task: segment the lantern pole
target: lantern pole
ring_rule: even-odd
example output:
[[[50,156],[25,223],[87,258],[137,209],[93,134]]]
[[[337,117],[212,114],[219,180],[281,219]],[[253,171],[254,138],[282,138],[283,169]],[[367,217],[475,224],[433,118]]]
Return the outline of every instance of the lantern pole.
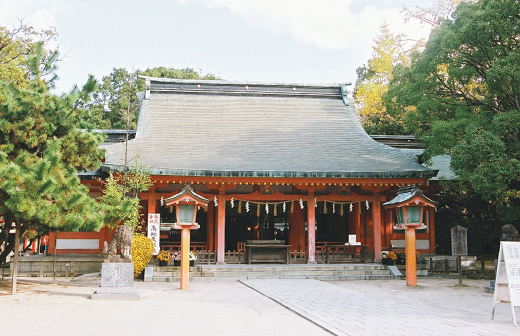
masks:
[[[405,252],[406,258],[405,256],[406,264],[406,286],[417,286],[417,275],[416,252],[416,238],[415,231],[416,227],[414,226],[406,225],[405,232]]]
[[[182,290],[189,289],[189,272],[190,244],[190,226],[182,226],[181,235],[181,268],[180,289]]]
[[[190,256],[190,229],[199,229],[199,225],[196,222],[197,206],[207,206],[209,200],[202,197],[194,192],[187,182],[185,187],[177,194],[167,198],[164,202],[167,207],[175,204],[177,221],[172,227],[174,229],[181,229],[181,266],[180,289],[183,290],[189,289]],[[191,218],[187,218],[187,214],[192,214]],[[181,218],[181,212],[182,211],[183,215]],[[190,206],[192,210],[189,210]]]
[[[416,241],[416,234],[415,230],[423,227],[424,209],[425,206],[434,207],[436,203],[423,195],[417,185],[410,185],[399,189],[397,196],[393,199],[383,204],[384,208],[396,208],[398,215],[398,223],[400,227],[404,226],[405,232],[405,248],[406,270],[406,286],[417,286],[417,264]],[[416,219],[416,208],[420,208],[420,216]]]

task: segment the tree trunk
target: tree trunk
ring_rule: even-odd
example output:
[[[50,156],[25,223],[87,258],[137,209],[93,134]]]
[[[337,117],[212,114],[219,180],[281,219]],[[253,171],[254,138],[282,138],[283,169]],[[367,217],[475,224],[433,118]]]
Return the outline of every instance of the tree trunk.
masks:
[[[14,257],[13,267],[12,286],[12,295],[16,294],[17,277],[18,261],[19,241],[20,231],[18,225],[16,225],[15,228],[15,233],[14,252],[15,250]]]

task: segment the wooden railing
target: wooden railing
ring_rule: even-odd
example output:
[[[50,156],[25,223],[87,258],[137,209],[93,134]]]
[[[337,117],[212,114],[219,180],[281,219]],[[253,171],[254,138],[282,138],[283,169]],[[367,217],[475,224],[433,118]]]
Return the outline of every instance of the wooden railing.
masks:
[[[170,252],[171,253],[175,251],[180,251],[181,247],[181,243],[179,242],[161,242],[160,244],[161,250],[165,250]],[[190,250],[198,253],[199,251],[207,249],[206,248],[206,243],[204,242],[191,242],[190,245]]]

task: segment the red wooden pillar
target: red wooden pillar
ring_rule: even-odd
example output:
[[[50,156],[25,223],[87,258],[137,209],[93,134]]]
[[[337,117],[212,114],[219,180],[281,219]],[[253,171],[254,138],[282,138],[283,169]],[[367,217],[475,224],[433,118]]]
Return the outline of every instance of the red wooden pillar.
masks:
[[[357,241],[362,242],[366,245],[366,238],[362,233],[361,220],[362,222],[361,215],[361,203],[359,202],[357,203],[356,203],[354,207],[355,215],[355,232]]]
[[[155,187],[151,187],[149,190],[148,195],[148,214],[151,214],[156,213],[156,196]]]
[[[55,234],[56,236],[56,232],[51,231],[49,232],[48,245],[47,252],[48,254],[52,254],[55,253],[55,249],[56,245],[55,246],[56,241]]]
[[[209,204],[207,208],[207,239],[206,248],[210,251],[214,251],[214,221],[215,209],[214,204]]]
[[[315,256],[315,213],[314,200],[314,196],[308,196],[307,201],[307,223],[308,251],[308,257],[307,259],[309,264],[313,264],[316,263]]]
[[[290,230],[289,233],[289,243],[291,246],[291,251],[305,251],[305,222],[304,213],[301,209],[299,205],[294,204],[293,210],[294,211],[289,213]]]
[[[428,220],[429,220],[428,224],[428,228],[430,235],[430,253],[435,253],[435,234],[434,215],[434,208],[431,208],[428,212],[429,216]]]
[[[380,194],[375,194],[372,210],[373,225],[374,257],[375,261],[381,261],[381,256],[380,256],[382,244],[381,246],[381,209]]]
[[[218,196],[217,217],[216,247],[217,251],[217,255],[216,260],[217,264],[225,264],[225,205],[226,207],[225,192],[221,190]]]

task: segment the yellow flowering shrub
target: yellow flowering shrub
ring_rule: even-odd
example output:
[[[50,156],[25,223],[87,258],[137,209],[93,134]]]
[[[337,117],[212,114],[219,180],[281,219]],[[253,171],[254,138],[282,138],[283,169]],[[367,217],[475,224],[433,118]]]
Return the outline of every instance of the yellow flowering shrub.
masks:
[[[142,235],[136,235],[133,237],[132,250],[132,259],[134,266],[134,276],[139,275],[146,266],[151,259],[154,251],[154,245],[153,241],[149,238]]]

